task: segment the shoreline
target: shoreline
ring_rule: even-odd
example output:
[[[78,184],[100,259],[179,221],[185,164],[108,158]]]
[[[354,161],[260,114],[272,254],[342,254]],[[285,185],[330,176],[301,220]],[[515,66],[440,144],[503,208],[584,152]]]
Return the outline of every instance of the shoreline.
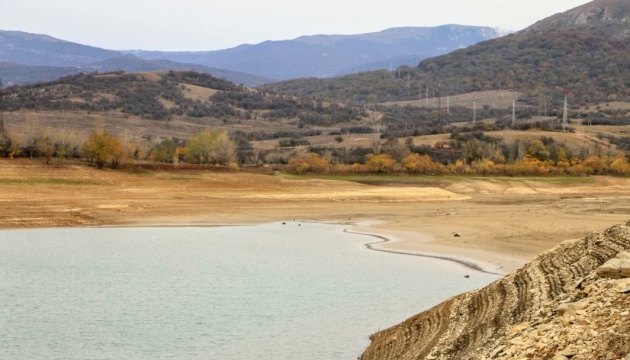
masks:
[[[521,267],[536,256],[565,240],[579,238],[627,220],[630,209],[630,178],[594,177],[587,182],[569,178],[558,180],[523,178],[410,178],[404,183],[364,184],[350,181],[284,177],[247,173],[230,174],[207,172],[186,173],[186,177],[166,172],[130,173],[97,169],[78,165],[51,167],[26,159],[8,160],[0,159],[0,202],[6,208],[0,215],[0,229],[25,228],[132,226],[240,226],[293,220],[340,224],[353,227],[350,231],[372,235],[382,241],[369,241],[372,250],[433,257],[477,265],[483,270],[495,273],[509,273]]]
[[[479,272],[493,275],[504,276],[509,273],[499,271],[504,267],[489,263],[477,258],[457,256],[455,252],[450,253],[446,251],[441,253],[412,250],[405,249],[404,247],[396,247],[396,242],[401,241],[394,238],[387,234],[371,230],[367,230],[371,232],[359,231],[352,230],[362,226],[370,226],[370,223],[356,224],[344,229],[344,232],[369,236],[375,238],[379,239],[379,241],[366,243],[365,247],[374,251],[403,255],[422,257],[442,260],[455,263],[472,270]],[[389,248],[383,248],[382,245],[389,245]],[[507,254],[500,254],[503,256],[507,256]]]
[[[401,255],[422,257],[442,260],[455,263],[474,271],[493,275],[504,276],[508,273],[499,271],[504,267],[494,265],[477,258],[457,256],[454,251],[450,253],[447,251],[440,253],[420,251],[408,250],[403,247],[396,247],[396,243],[401,241],[381,230],[374,229],[365,231],[360,231],[354,230],[363,227],[368,227],[381,221],[377,220],[356,222],[340,221],[294,220],[279,220],[268,222],[253,223],[216,224],[190,223],[184,222],[168,224],[160,224],[136,222],[132,224],[117,224],[113,223],[97,225],[77,226],[26,227],[6,228],[0,229],[0,231],[43,229],[72,228],[162,228],[181,228],[192,227],[205,228],[255,226],[263,224],[280,223],[286,222],[328,224],[341,226],[345,226],[342,231],[346,233],[367,236],[373,238],[379,239],[379,241],[371,242],[367,242],[363,245],[368,249],[374,251]],[[391,248],[384,248],[380,246],[388,244]]]

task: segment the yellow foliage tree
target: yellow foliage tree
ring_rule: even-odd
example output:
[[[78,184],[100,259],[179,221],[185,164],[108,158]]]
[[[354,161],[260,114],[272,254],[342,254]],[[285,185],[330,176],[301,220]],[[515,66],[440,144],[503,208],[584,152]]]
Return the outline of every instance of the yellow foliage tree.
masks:
[[[295,171],[300,173],[307,172],[324,172],[328,167],[329,163],[327,159],[323,158],[319,155],[311,152],[304,156],[293,158],[289,160],[289,164]]]
[[[402,164],[405,169],[410,173],[417,174],[429,174],[433,172],[434,167],[434,163],[431,158],[427,155],[421,155],[414,153],[402,159]]]
[[[630,174],[630,165],[627,160],[626,156],[623,152],[619,151],[617,155],[611,163],[609,167],[610,171],[614,173],[615,174],[621,175],[625,175]]]
[[[94,163],[101,170],[107,162],[111,163],[112,168],[117,168],[124,159],[126,155],[125,149],[120,139],[104,130],[91,133],[87,141],[83,144],[82,151],[83,155],[91,164]]]
[[[379,173],[384,172],[389,172],[393,171],[394,167],[396,166],[397,162],[387,154],[377,154],[379,155],[368,154],[366,157],[366,166],[367,170]]]

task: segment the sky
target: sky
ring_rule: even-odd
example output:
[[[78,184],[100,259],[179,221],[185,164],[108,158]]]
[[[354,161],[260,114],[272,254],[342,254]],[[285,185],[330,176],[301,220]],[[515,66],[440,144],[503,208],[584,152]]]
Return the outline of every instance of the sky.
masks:
[[[450,24],[487,26],[513,30],[520,30],[544,18],[589,2],[588,0],[531,0],[523,1],[499,0],[389,0],[385,1],[353,0],[317,0],[304,2],[297,0],[112,0],[101,1],[80,0],[0,0],[0,30],[14,30],[48,35],[65,40],[115,50],[141,49],[146,50],[182,51],[216,50],[228,48],[247,43],[254,44],[269,40],[286,40],[305,35],[328,34],[357,34],[378,31],[393,27],[416,26],[436,26]]]

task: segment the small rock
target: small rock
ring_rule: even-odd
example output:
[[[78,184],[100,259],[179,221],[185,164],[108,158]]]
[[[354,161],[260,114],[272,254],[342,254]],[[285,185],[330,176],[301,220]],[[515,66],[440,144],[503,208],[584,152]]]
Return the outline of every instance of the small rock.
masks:
[[[578,310],[582,310],[586,309],[590,301],[587,297],[586,299],[571,303],[564,303],[560,305],[557,307],[556,312],[560,315],[568,314],[570,315],[575,314]]]
[[[508,341],[512,345],[521,345],[525,344],[525,343],[522,337],[518,336],[520,337],[516,337]]]
[[[626,287],[618,292],[623,293],[625,294],[630,293],[630,286],[629,286],[627,287]]]
[[[518,324],[509,329],[508,333],[511,336],[515,335],[521,332],[529,327],[529,323],[528,322],[525,322]]]
[[[630,315],[630,311],[623,311],[625,312],[621,312],[619,315],[623,316],[627,316]]]
[[[576,349],[575,349],[570,346],[566,348],[558,353],[558,355],[561,355],[565,357],[570,358],[576,355],[577,355],[577,353]]]
[[[537,330],[538,330],[538,334],[541,334],[549,331],[552,330],[553,326],[552,324],[548,323],[549,324],[544,324],[539,326]]]
[[[550,360],[569,360],[566,356],[560,355],[556,355]]]
[[[626,360],[630,360],[630,354],[629,352],[626,356]]]

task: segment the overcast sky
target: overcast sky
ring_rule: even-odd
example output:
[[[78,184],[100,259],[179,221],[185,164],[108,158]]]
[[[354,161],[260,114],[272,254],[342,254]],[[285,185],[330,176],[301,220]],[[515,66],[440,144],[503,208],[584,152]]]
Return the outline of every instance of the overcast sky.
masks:
[[[434,26],[447,24],[478,25],[518,30],[546,17],[589,2],[588,0],[531,0],[523,1],[501,0],[393,0],[381,1],[359,0],[220,0],[109,0],[103,1],[81,0],[0,0],[0,30],[16,30],[50,35],[61,39],[109,49],[180,50],[214,50],[227,48],[246,43],[254,44],[267,40],[291,39],[304,35],[327,34],[355,34],[378,31],[393,27],[414,26]]]

